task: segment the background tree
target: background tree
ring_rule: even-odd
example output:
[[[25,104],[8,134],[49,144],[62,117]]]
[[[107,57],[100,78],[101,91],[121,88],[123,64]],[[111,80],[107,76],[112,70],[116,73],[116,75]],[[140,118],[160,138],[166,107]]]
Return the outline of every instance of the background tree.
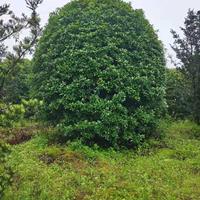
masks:
[[[187,79],[183,73],[176,69],[167,69],[166,72],[166,97],[168,108],[168,114],[176,119],[184,119],[190,117],[191,113],[191,81]]]
[[[6,96],[5,83],[9,75],[13,73],[18,65],[28,53],[32,53],[35,46],[41,33],[40,19],[36,11],[38,5],[42,3],[43,0],[25,0],[27,6],[31,11],[31,16],[29,17],[24,14],[20,17],[18,17],[9,9],[9,5],[7,4],[0,6],[0,63],[0,96],[2,100]],[[9,51],[4,42],[12,38],[16,39],[15,40],[15,44],[13,47],[13,51]],[[22,39],[20,37],[20,33],[25,30],[29,30],[30,34]]]
[[[20,103],[22,99],[30,99],[31,95],[30,94],[31,86],[32,70],[32,66],[31,61],[27,59],[24,59],[20,61],[7,76],[4,83],[4,91],[6,92],[4,96],[4,102],[15,103]],[[6,59],[5,61],[0,63],[0,68],[6,67],[7,69],[8,64]]]
[[[165,63],[163,47],[150,23],[145,18],[142,10],[134,10],[131,5],[119,0],[80,0],[73,1],[52,15],[40,41],[34,59],[34,76],[35,92],[38,97],[44,101],[44,109],[47,119],[50,120],[59,127],[62,141],[67,140],[81,139],[83,142],[88,144],[97,143],[104,146],[133,146],[138,144],[145,138],[152,136],[154,132],[165,105],[164,97]]]
[[[200,11],[189,10],[186,19],[185,17],[184,27],[180,27],[183,33],[183,37],[179,36],[174,30],[171,31],[173,35],[174,39],[174,43],[172,47],[175,52],[177,57],[180,62],[178,67],[191,82],[192,86],[191,88],[192,102],[192,111],[193,117],[196,122],[200,124]]]

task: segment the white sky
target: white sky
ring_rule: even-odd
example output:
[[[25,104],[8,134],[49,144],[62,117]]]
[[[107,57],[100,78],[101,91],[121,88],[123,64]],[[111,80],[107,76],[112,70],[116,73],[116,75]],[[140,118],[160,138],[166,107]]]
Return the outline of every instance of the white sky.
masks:
[[[178,33],[180,25],[182,26],[188,10],[189,8],[197,10],[200,10],[200,0],[126,0],[126,2],[131,2],[133,8],[142,8],[144,11],[147,18],[154,27],[158,32],[159,38],[163,41],[164,45],[167,50],[166,56],[169,54],[175,55],[171,49],[170,46],[173,42],[172,36],[169,29],[175,29]],[[43,26],[47,22],[48,18],[50,12],[54,11],[57,7],[61,7],[70,1],[68,0],[44,0],[43,4],[42,4],[38,10],[42,20]],[[11,8],[15,11],[16,14],[20,14],[22,12],[26,13],[28,9],[25,6],[25,0],[0,0],[0,4],[7,3],[11,4]],[[168,62],[168,67],[172,67],[172,63]]]

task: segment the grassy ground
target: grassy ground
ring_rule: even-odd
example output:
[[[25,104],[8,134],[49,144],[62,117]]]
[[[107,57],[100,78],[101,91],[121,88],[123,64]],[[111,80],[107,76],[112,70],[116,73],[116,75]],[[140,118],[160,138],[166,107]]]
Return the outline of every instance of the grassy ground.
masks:
[[[25,143],[12,146],[12,151],[8,163],[14,172],[13,184],[6,189],[3,200],[200,200],[200,194],[200,127],[188,121],[183,122],[170,123],[162,122],[161,127],[166,136],[164,141],[152,141],[137,150],[137,152],[131,150],[127,151],[102,150],[97,147],[91,148],[84,146],[77,142],[62,146],[49,145],[47,140],[41,133]]]

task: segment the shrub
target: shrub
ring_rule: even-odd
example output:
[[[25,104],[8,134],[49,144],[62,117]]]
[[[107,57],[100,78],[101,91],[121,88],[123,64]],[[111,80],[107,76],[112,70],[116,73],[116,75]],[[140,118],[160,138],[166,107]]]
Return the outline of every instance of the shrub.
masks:
[[[23,99],[21,103],[22,103],[22,104],[25,108],[25,118],[37,118],[39,114],[41,108],[43,104],[43,102],[37,99],[31,99],[27,100]]]
[[[25,119],[35,119],[38,117],[41,106],[42,108],[43,102],[36,99],[31,99],[29,100],[22,100],[21,104],[10,104],[0,103],[0,126],[7,127],[11,127],[17,122],[21,122]]]
[[[8,167],[7,165],[6,167],[6,159],[9,153],[10,153],[9,146],[2,141],[0,141],[0,200],[3,197],[4,191],[6,188],[11,182],[12,175],[11,171]]]
[[[0,103],[0,126],[7,126],[9,127],[13,125],[13,123],[21,120],[24,118],[25,110],[24,106],[20,104],[13,104],[7,105],[3,103]]]
[[[49,22],[40,41],[34,57],[34,84],[36,96],[44,100],[44,111],[46,118],[58,125],[60,132],[64,140],[73,140],[79,138],[83,142],[88,144],[95,143],[105,146],[132,146],[138,144],[145,137],[149,137],[154,131],[157,125],[157,122],[165,107],[164,94],[164,82],[165,64],[162,44],[158,39],[153,28],[145,18],[142,10],[133,10],[130,5],[120,0],[78,0],[73,1],[51,15]]]

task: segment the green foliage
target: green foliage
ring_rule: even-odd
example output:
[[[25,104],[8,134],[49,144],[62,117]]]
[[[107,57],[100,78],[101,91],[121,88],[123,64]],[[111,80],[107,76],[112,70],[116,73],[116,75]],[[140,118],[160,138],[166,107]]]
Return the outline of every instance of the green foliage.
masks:
[[[30,99],[28,100],[22,99],[21,103],[25,108],[26,112],[25,113],[25,118],[30,119],[30,118],[35,119],[39,117],[38,115],[39,115],[41,107],[43,106],[43,101],[36,99]]]
[[[182,119],[186,118],[190,116],[192,111],[191,98],[191,84],[189,80],[185,77],[183,73],[176,69],[168,69],[166,73],[166,98],[168,106],[168,111],[169,115],[177,119]]]
[[[13,125],[13,123],[21,120],[24,118],[25,110],[24,106],[21,104],[15,104],[7,105],[3,103],[1,103],[0,106],[1,113],[0,114],[0,126],[8,126],[8,127]]]
[[[16,16],[12,10],[10,10],[10,5],[6,3],[0,6],[1,25],[0,26],[0,98],[3,99],[9,97],[9,94],[7,97],[8,88],[4,88],[7,81],[9,82],[8,86],[15,87],[12,82],[12,80],[10,84],[10,78],[13,77],[13,73],[18,72],[18,65],[22,62],[24,58],[27,54],[31,54],[34,50],[35,44],[36,44],[41,33],[40,18],[37,12],[37,8],[44,0],[25,0],[26,6],[30,11],[30,17],[24,14],[20,17]],[[8,50],[7,43],[10,39],[14,39],[15,42],[11,51]],[[25,34],[28,33],[28,35],[24,36],[24,29],[29,31],[25,31]],[[16,99],[12,99],[15,103]],[[20,87],[20,85],[16,88]],[[12,96],[10,92],[11,97]],[[2,66],[3,63],[3,68]]]
[[[39,110],[40,110],[43,104],[43,102],[36,99],[32,99],[26,100],[23,99],[21,103],[22,104],[10,104],[0,103],[0,126],[7,127],[12,127],[16,122],[20,122],[24,120],[25,119],[37,119],[39,114]]]
[[[49,22],[39,43],[34,59],[34,83],[36,96],[44,100],[44,110],[47,119],[58,125],[59,130],[63,136],[61,140],[73,140],[79,138],[85,143],[90,144],[97,143],[103,146],[126,146],[131,147],[140,143],[144,138],[149,136],[154,132],[159,118],[165,106],[164,97],[164,75],[165,71],[164,66],[165,62],[162,44],[158,39],[153,28],[145,18],[142,10],[133,10],[130,5],[120,0],[81,0],[79,1],[73,1],[58,11],[51,15]]]
[[[191,137],[194,130],[200,127],[194,123],[189,121],[172,122],[168,121],[163,121],[160,127],[166,135],[165,139],[160,144],[158,140],[145,145],[147,149],[145,147],[138,149],[138,153],[132,150],[117,151],[112,149],[102,149],[98,146],[90,147],[84,145],[80,142],[74,142],[64,146],[48,145],[48,141],[41,134],[26,143],[16,146],[11,153],[8,163],[16,172],[17,176],[14,180],[12,185],[6,189],[5,194],[2,200],[20,200],[22,199],[33,200],[37,199],[42,200],[70,200],[74,199],[79,200],[83,199],[92,200],[181,200],[186,199],[195,200],[199,199],[200,193],[200,140]]]
[[[4,191],[8,186],[11,182],[12,175],[11,171],[6,164],[7,156],[9,155],[10,151],[10,149],[8,145],[2,141],[0,139],[0,200],[3,197],[4,193]]]
[[[169,122],[166,127],[161,126],[163,130],[172,136],[173,135],[180,138],[180,140],[185,139],[183,138],[192,139],[200,139],[200,126],[193,122],[188,120],[184,120],[186,121],[173,122]],[[163,123],[166,124],[166,123],[167,122]]]
[[[4,93],[3,98],[4,102],[9,103],[18,103],[23,99],[29,99],[30,97],[30,86],[31,82],[32,72],[31,62],[28,60],[23,60],[11,71],[13,72],[8,74],[10,75],[7,75],[4,81]],[[0,71],[5,71],[9,69],[9,65],[10,65],[9,61],[5,61],[1,63],[0,64]],[[4,74],[2,73],[0,73],[0,79],[3,79]]]
[[[192,95],[191,102],[192,114],[193,118],[196,122],[200,124],[200,69],[200,16],[200,10],[195,11],[193,10],[189,10],[186,17],[184,21],[184,27],[181,27],[181,31],[183,32],[183,37],[182,37],[174,31],[172,29],[172,32],[174,40],[174,44],[172,47],[176,54],[177,59],[181,62],[179,67],[184,74],[191,82],[191,97]]]

